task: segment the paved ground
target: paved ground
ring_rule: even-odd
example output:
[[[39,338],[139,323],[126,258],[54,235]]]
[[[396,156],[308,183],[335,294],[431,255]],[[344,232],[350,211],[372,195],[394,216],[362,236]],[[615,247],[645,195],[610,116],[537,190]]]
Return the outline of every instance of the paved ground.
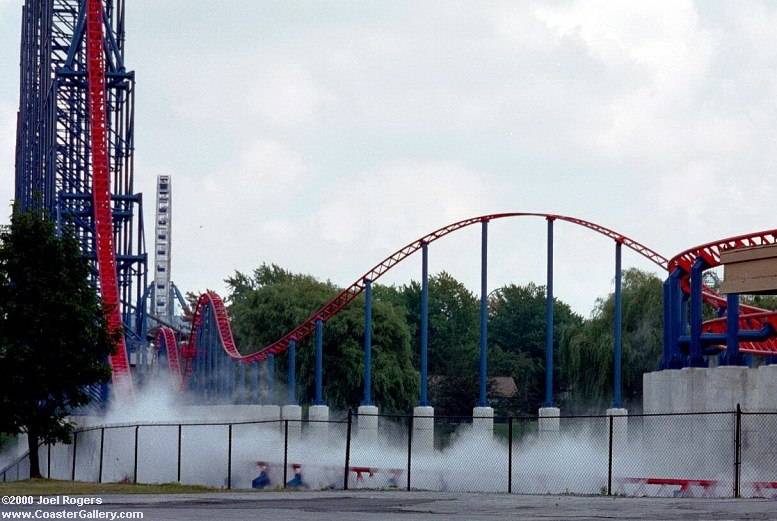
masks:
[[[427,520],[454,521],[513,519],[538,520],[561,519],[588,520],[614,519],[625,520],[664,520],[777,519],[777,500],[693,499],[667,498],[624,498],[561,496],[529,496],[498,494],[468,494],[413,492],[341,492],[295,492],[217,493],[177,495],[110,495],[102,497],[104,504],[98,507],[56,506],[0,507],[0,511],[43,509],[47,511],[93,509],[108,512],[142,511],[146,520],[160,521],[175,520],[271,520],[362,521],[400,519],[404,521]]]

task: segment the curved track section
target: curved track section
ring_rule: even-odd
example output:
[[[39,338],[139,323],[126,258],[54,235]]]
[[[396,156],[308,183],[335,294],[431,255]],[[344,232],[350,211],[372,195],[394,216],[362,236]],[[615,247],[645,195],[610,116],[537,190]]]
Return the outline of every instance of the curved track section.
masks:
[[[180,387],[182,380],[182,369],[178,346],[174,331],[170,327],[163,326],[158,329],[155,342],[159,353],[164,349],[168,363],[168,368],[171,375]]]
[[[681,285],[684,292],[688,293],[690,286],[690,274],[691,268],[696,258],[702,258],[709,269],[720,266],[720,254],[725,251],[769,245],[777,243],[777,228],[733,237],[700,245],[681,252],[669,261],[668,266],[670,271],[679,268],[682,272]],[[740,330],[757,330],[769,326],[777,333],[777,311],[772,311],[741,303],[740,307],[742,315],[739,322]],[[761,342],[740,342],[740,351],[751,354],[777,354],[777,338],[771,338]],[[726,333],[726,318],[722,317],[708,321],[703,324],[703,333]],[[718,309],[726,309],[726,299],[710,291],[705,291],[705,300]]]
[[[666,270],[669,262],[665,257],[644,245],[620,233],[592,222],[563,215],[543,213],[514,212],[484,215],[463,220],[447,225],[417,239],[399,249],[374,266],[356,281],[310,315],[306,320],[284,336],[254,353],[241,356],[234,342],[226,310],[221,299],[216,293],[209,291],[200,297],[194,315],[186,358],[192,359],[197,351],[197,332],[202,325],[202,318],[205,306],[210,306],[216,319],[221,344],[226,352],[231,358],[246,362],[264,360],[268,355],[281,353],[286,350],[291,340],[299,341],[314,332],[316,320],[326,321],[334,316],[356,298],[364,289],[366,280],[375,281],[395,266],[422,248],[424,244],[429,244],[454,232],[472,225],[499,219],[523,217],[536,217],[551,220],[565,221],[591,230],[619,242]]]
[[[96,255],[101,298],[106,315],[108,326],[112,332],[119,333],[114,352],[110,358],[114,388],[120,395],[132,394],[132,383],[119,306],[119,295],[115,253],[113,239],[113,220],[111,203],[110,175],[107,145],[106,94],[105,87],[106,81],[103,24],[103,2],[99,0],[88,0],[86,16],[88,96],[92,174],[92,197]]]

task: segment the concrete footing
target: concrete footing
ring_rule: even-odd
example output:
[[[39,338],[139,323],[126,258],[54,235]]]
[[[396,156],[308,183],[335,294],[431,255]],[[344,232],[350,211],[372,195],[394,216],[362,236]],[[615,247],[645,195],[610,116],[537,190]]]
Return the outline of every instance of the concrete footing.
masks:
[[[560,431],[560,409],[556,407],[541,407],[538,412],[539,419],[538,422],[538,427],[540,438],[553,437],[559,436]]]
[[[327,442],[328,436],[328,427],[329,413],[329,407],[325,405],[314,405],[309,407],[308,412],[308,417],[309,421],[308,426],[308,437],[313,440],[322,444]]]
[[[288,420],[289,439],[299,439],[302,431],[302,424],[301,420],[302,416],[302,408],[298,405],[290,404],[282,407],[281,412],[281,416],[283,420]]]
[[[432,451],[434,447],[434,408],[430,406],[418,406],[413,408],[413,449],[425,451]]]
[[[491,407],[475,407],[473,410],[473,432],[487,434],[490,436],[493,435],[494,415],[494,409]]]
[[[777,365],[767,365],[756,369],[743,366],[721,366],[709,368],[688,368],[650,372],[643,375],[643,412],[650,413],[706,412],[733,411],[739,403],[744,411],[777,411]]]
[[[277,427],[282,434],[283,430],[283,423],[279,420],[281,420],[281,410],[280,406],[276,405],[261,405],[262,420],[267,421],[272,421],[277,422]],[[268,427],[272,425],[274,424],[268,424]]]
[[[377,440],[378,426],[378,416],[379,411],[378,407],[370,405],[363,405],[358,407],[358,421],[357,430],[359,439],[366,441],[373,441]]]
[[[606,412],[608,423],[609,423],[609,417],[613,416],[612,436],[613,448],[624,447],[627,441],[628,433],[628,410],[624,408],[608,408]],[[609,425],[608,426],[608,439],[609,437]]]

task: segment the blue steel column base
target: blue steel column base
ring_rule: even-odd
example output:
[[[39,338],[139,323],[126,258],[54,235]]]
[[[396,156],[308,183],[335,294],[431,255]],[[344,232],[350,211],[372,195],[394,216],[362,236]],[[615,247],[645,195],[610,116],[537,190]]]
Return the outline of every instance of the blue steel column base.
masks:
[[[709,367],[708,360],[703,356],[696,357],[688,356],[686,367],[700,368],[704,368]]]
[[[727,366],[748,366],[746,354],[738,353],[734,355],[730,355],[725,352],[721,353],[719,360],[720,365]]]

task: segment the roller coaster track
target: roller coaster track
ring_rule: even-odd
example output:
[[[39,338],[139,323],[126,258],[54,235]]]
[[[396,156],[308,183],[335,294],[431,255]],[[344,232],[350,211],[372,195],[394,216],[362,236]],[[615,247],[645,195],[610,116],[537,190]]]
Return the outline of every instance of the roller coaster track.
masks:
[[[115,253],[113,239],[113,222],[111,204],[110,174],[107,148],[106,85],[103,22],[103,4],[101,0],[88,0],[86,16],[86,42],[90,135],[92,174],[92,197],[96,255],[100,292],[108,326],[117,337],[115,349],[110,358],[114,388],[119,390],[119,394],[125,396],[132,393],[132,383],[119,306],[119,296]]]
[[[582,219],[556,214],[515,212],[478,216],[453,223],[438,229],[400,248],[374,266],[362,276],[332,299],[315,311],[303,322],[278,340],[251,354],[243,355],[238,350],[233,337],[227,312],[222,300],[215,292],[208,291],[200,296],[195,309],[188,344],[183,344],[181,351],[184,361],[181,368],[184,380],[191,374],[191,360],[197,353],[197,333],[202,326],[204,313],[210,311],[216,322],[220,344],[229,357],[238,361],[247,362],[264,360],[268,355],[281,353],[287,349],[291,340],[299,341],[312,333],[318,320],[326,321],[334,316],[356,298],[364,289],[366,280],[375,281],[395,266],[424,246],[463,228],[479,223],[500,219],[519,217],[537,217],[549,220],[565,221],[594,231],[626,246],[665,270],[671,270],[679,266],[685,274],[684,289],[687,293],[690,287],[686,280],[695,256],[701,255],[711,268],[719,265],[719,254],[721,250],[763,244],[771,244],[775,239],[775,232],[761,232],[707,244],[688,250],[669,260],[641,243],[608,228]],[[777,327],[777,313],[751,306],[742,305],[742,329],[749,329],[769,323]],[[741,352],[756,354],[777,353],[777,341],[770,339],[763,342],[743,343]],[[704,289],[703,299],[717,309],[724,308],[727,300],[708,287]],[[716,319],[704,323],[704,332],[721,332],[721,325],[725,319]]]
[[[518,212],[477,216],[450,224],[421,237],[399,249],[374,266],[352,284],[311,314],[305,321],[276,341],[251,354],[242,355],[236,347],[225,307],[222,300],[215,292],[209,291],[200,296],[194,312],[188,346],[181,349],[184,360],[184,376],[191,374],[191,360],[197,352],[197,332],[202,325],[203,317],[208,307],[216,321],[220,342],[224,350],[231,358],[244,362],[260,361],[266,359],[268,355],[283,353],[287,348],[291,340],[299,341],[313,333],[316,321],[320,319],[325,322],[335,316],[364,290],[366,280],[375,281],[395,266],[424,246],[463,228],[476,224],[500,219],[522,217],[536,217],[551,220],[564,221],[587,228],[625,245],[665,270],[669,263],[665,257],[646,246],[613,230],[586,220],[555,214]]]
[[[183,374],[176,337],[172,328],[166,326],[158,328],[155,342],[158,350],[165,349],[169,372],[175,379],[176,384],[180,387],[182,383],[182,378]]]
[[[720,266],[721,253],[725,251],[769,245],[777,243],[777,229],[773,229],[741,235],[707,243],[691,248],[680,253],[671,259],[668,264],[668,269],[672,271],[679,268],[682,272],[680,281],[683,291],[687,293],[690,287],[690,278],[691,268],[696,258],[702,258],[709,269]],[[742,303],[739,324],[740,330],[759,330],[765,327],[771,327],[773,332],[777,332],[777,312],[764,309]],[[760,342],[740,342],[740,352],[752,354],[777,354],[777,338],[773,337]],[[726,333],[726,318],[722,317],[705,322],[702,329],[704,333]],[[705,299],[718,309],[726,307],[726,299],[708,290],[705,294]]]

